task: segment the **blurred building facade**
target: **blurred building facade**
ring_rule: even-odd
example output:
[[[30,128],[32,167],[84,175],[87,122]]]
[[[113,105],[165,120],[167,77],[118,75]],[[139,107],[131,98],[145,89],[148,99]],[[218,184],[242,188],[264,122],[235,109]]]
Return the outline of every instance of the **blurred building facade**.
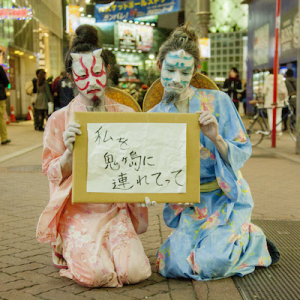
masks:
[[[30,98],[25,92],[24,86],[26,82],[32,79],[35,75],[36,69],[42,68],[46,70],[47,77],[57,76],[62,69],[63,65],[62,48],[62,7],[61,0],[53,0],[49,1],[43,0],[1,0],[0,7],[16,9],[20,8],[31,10],[32,16],[27,18],[13,18],[2,16],[0,22],[0,46],[3,45],[6,49],[3,65],[9,75],[10,83],[10,94],[8,106],[13,105],[15,112],[17,118],[22,118],[26,116],[28,107],[30,104]]]
[[[248,59],[247,63],[248,67],[247,76],[247,100],[255,98],[261,99],[264,81],[268,73],[268,69],[273,67],[274,62],[275,44],[275,30],[276,8],[276,0],[266,0],[262,1],[256,0],[244,0],[243,3],[248,4],[249,8],[248,46]],[[293,69],[295,77],[297,77],[297,52],[300,46],[299,39],[299,23],[298,0],[281,1],[280,35],[279,44],[279,68],[281,73],[284,74],[288,68]]]

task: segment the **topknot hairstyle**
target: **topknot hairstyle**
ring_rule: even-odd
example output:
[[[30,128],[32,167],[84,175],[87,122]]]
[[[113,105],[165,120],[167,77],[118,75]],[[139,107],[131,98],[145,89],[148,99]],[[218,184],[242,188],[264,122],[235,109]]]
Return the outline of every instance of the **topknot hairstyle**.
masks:
[[[200,54],[200,50],[198,40],[199,38],[195,30],[191,28],[186,28],[189,26],[183,26],[175,29],[170,36],[162,45],[159,50],[157,59],[160,66],[162,66],[164,60],[169,52],[173,51],[177,51],[182,49],[189,54],[193,56],[194,60],[194,65],[195,67],[194,72],[196,72],[201,61]]]
[[[91,52],[100,48],[101,48],[98,32],[96,28],[90,25],[80,25],[76,30],[76,35],[72,42],[71,46],[66,56],[65,63],[65,68],[67,72],[71,75],[72,75],[72,58],[70,54],[73,53],[82,53]],[[106,68],[108,65],[108,59],[106,54],[103,50],[101,55],[103,59]]]

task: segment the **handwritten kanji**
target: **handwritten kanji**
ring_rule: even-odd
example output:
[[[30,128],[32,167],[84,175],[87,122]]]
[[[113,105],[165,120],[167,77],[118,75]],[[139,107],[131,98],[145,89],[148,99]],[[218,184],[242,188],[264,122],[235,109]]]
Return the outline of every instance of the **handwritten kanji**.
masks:
[[[106,165],[105,169],[107,169],[109,166],[111,170],[118,170],[120,169],[120,165],[119,163],[114,161],[113,156],[113,155],[108,153],[107,151],[104,156],[105,163]]]
[[[128,174],[120,172],[122,173],[118,176],[118,185],[115,179],[113,179],[113,189],[128,190],[132,188],[133,186],[132,184],[131,187],[129,182],[127,182],[128,178],[127,180],[127,175]],[[128,186],[129,184],[129,188]]]
[[[102,128],[102,126],[94,133],[97,135],[95,141],[96,144],[97,140],[99,145],[101,141],[101,136],[102,132],[101,134],[100,132]],[[110,136],[109,138],[107,135],[108,131],[106,129],[105,134],[103,140],[103,142],[109,142],[107,141],[112,140],[114,139]]]

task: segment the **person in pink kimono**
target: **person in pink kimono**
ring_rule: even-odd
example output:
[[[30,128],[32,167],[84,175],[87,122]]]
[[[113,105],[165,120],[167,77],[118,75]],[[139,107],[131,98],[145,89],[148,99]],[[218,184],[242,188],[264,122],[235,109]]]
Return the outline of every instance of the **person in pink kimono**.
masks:
[[[137,204],[119,204],[115,203],[105,204],[72,204],[71,194],[72,186],[72,161],[73,145],[77,135],[81,133],[78,124],[73,121],[74,111],[132,112],[132,109],[106,97],[105,90],[107,83],[107,73],[109,69],[106,55],[100,48],[96,29],[88,25],[81,25],[76,31],[76,37],[66,58],[66,70],[80,92],[76,98],[65,107],[53,113],[47,123],[44,134],[44,145],[42,161],[43,173],[48,176],[50,187],[50,201],[40,217],[37,228],[37,238],[39,242],[50,242],[52,249],[52,257],[54,265],[60,269],[60,276],[72,279],[82,285],[90,287],[118,287],[139,282],[151,276],[151,268],[140,240],[137,235],[146,231],[148,224],[147,208]]]

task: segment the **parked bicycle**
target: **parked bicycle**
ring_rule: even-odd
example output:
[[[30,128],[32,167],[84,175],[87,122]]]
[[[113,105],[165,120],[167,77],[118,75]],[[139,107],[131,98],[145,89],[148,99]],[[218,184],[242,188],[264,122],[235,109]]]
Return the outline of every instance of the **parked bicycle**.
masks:
[[[271,137],[272,133],[272,130],[270,130],[267,122],[266,121],[265,113],[265,109],[273,109],[273,107],[260,107],[259,103],[261,103],[260,101],[252,100],[257,109],[256,113],[253,118],[250,125],[247,130],[247,133],[250,139],[252,146],[256,146],[261,143],[263,139],[267,136]],[[284,101],[288,107],[288,112],[281,121],[276,124],[276,126],[283,122],[283,119],[287,118],[287,127],[290,135],[296,143],[296,119],[293,108],[290,104],[288,100]],[[283,106],[278,106],[276,107],[280,108]]]

